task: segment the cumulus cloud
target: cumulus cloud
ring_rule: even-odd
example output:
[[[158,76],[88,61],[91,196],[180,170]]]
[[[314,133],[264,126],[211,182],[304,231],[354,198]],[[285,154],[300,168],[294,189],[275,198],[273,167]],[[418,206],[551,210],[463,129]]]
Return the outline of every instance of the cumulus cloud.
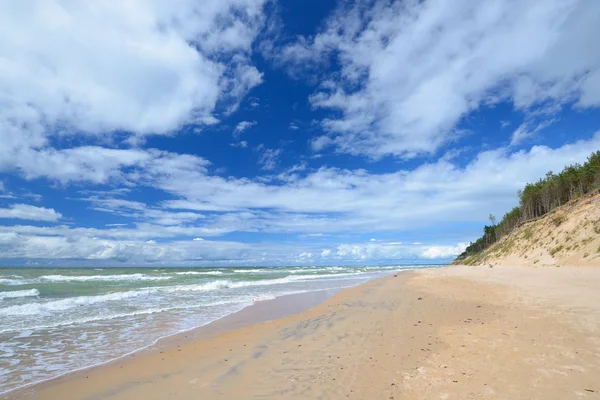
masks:
[[[195,1],[114,2],[93,1],[87,2],[49,0],[40,2],[3,2],[0,6],[0,28],[4,33],[0,42],[0,56],[4,61],[0,68],[0,171],[17,170],[29,178],[39,177],[46,171],[57,170],[55,175],[58,179],[103,182],[119,168],[136,165],[149,155],[136,150],[114,150],[91,146],[57,150],[52,147],[52,138],[79,135],[102,137],[125,133],[133,143],[144,135],[171,134],[185,124],[208,125],[216,123],[218,112],[235,109],[248,90],[262,82],[262,74],[251,64],[250,54],[252,43],[263,23],[263,0],[210,0],[199,3]]]
[[[324,249],[321,253],[322,258],[323,257],[327,257],[331,254],[332,250],[328,249]]]
[[[422,257],[428,259],[453,258],[465,251],[467,244],[463,243],[460,243],[454,246],[433,246],[429,247],[422,252]]]
[[[14,204],[7,208],[0,208],[0,218],[11,219],[17,219],[52,222],[57,221],[62,218],[62,215],[53,209],[23,204]]]
[[[341,244],[329,249],[324,249],[311,245],[290,245],[278,243],[248,243],[214,240],[170,240],[158,242],[153,239],[142,241],[131,239],[116,240],[99,237],[77,235],[69,237],[48,234],[42,235],[33,235],[20,232],[0,230],[0,258],[7,260],[21,259],[52,260],[60,260],[64,263],[70,260],[77,260],[78,264],[86,261],[91,264],[120,262],[130,264],[160,264],[173,265],[171,263],[201,265],[257,265],[261,264],[282,265],[303,264],[317,259],[321,262],[335,264],[339,263],[366,264],[383,260],[391,262],[418,260],[425,251],[430,259],[447,259],[462,246],[441,245],[436,247],[438,251],[425,248],[412,249],[393,243],[361,244]]]
[[[405,157],[434,152],[443,144],[462,133],[458,128],[462,118],[471,111],[503,101],[510,101],[514,107],[527,113],[541,105],[559,110],[565,105],[574,104],[579,108],[600,106],[600,54],[595,50],[594,38],[600,36],[600,3],[591,1],[542,0],[528,1],[497,1],[475,2],[468,0],[448,2],[439,0],[390,2],[382,0],[353,2],[341,6],[327,21],[321,32],[312,37],[302,37],[271,55],[279,65],[286,65],[294,71],[303,66],[325,65],[334,58],[341,70],[321,78],[322,84],[309,99],[314,107],[334,111],[334,115],[322,120],[321,124],[328,134],[315,140],[312,145],[316,151],[331,145],[339,151],[352,154],[366,154],[375,158],[389,154]]]
[[[159,243],[153,240],[146,242],[127,240],[118,241],[86,236],[69,238],[57,236],[39,236],[25,235],[14,232],[0,232],[0,256],[5,259],[18,259],[23,258],[49,260],[88,260],[92,262],[106,261],[134,263],[179,262],[190,262],[239,260],[245,257],[251,258],[246,244],[234,242],[182,242],[184,241]]]

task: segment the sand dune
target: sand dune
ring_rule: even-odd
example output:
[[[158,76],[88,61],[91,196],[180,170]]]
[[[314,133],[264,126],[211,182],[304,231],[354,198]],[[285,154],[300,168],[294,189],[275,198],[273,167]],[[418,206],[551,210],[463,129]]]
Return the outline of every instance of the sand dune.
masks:
[[[558,208],[541,218],[524,223],[509,234],[482,252],[462,260],[456,260],[455,263],[472,265],[519,266],[551,267],[560,266],[566,267],[575,266],[600,266],[600,192],[597,191],[570,202]]]

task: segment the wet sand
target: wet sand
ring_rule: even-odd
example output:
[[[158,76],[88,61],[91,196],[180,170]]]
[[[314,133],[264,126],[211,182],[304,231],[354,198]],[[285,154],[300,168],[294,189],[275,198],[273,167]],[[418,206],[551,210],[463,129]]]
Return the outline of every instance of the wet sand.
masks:
[[[600,398],[600,269],[520,268],[494,268],[452,267],[401,273],[342,291],[323,303],[304,312],[251,326],[246,325],[266,318],[277,304],[281,316],[308,305],[298,297],[287,306],[277,300],[247,309],[244,315],[232,316],[238,323],[216,325],[168,340],[156,348],[113,363],[77,373],[10,394],[7,398],[74,399],[352,399],[533,399]]]

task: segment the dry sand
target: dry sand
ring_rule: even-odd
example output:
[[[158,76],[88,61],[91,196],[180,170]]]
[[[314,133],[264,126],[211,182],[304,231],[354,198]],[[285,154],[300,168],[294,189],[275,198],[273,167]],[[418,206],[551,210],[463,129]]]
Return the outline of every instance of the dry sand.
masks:
[[[362,399],[561,399],[600,398],[600,269],[451,267],[402,273],[341,292],[323,303],[303,313],[223,333],[172,342],[153,351],[46,383],[12,394],[11,398],[62,399]]]

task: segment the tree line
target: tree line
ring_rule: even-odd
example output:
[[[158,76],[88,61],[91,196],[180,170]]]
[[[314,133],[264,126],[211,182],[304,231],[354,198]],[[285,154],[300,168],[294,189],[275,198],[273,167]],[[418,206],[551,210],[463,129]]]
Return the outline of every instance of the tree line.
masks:
[[[577,163],[564,168],[562,172],[555,174],[551,171],[547,173],[545,177],[534,183],[527,184],[524,189],[518,191],[519,205],[506,213],[498,224],[495,223],[496,219],[493,215],[488,216],[492,225],[485,225],[483,236],[470,244],[457,259],[463,259],[471,255],[481,252],[504,236],[510,233],[514,228],[527,221],[541,217],[554,209],[574,199],[598,189],[600,185],[600,150],[591,154],[583,165]]]

